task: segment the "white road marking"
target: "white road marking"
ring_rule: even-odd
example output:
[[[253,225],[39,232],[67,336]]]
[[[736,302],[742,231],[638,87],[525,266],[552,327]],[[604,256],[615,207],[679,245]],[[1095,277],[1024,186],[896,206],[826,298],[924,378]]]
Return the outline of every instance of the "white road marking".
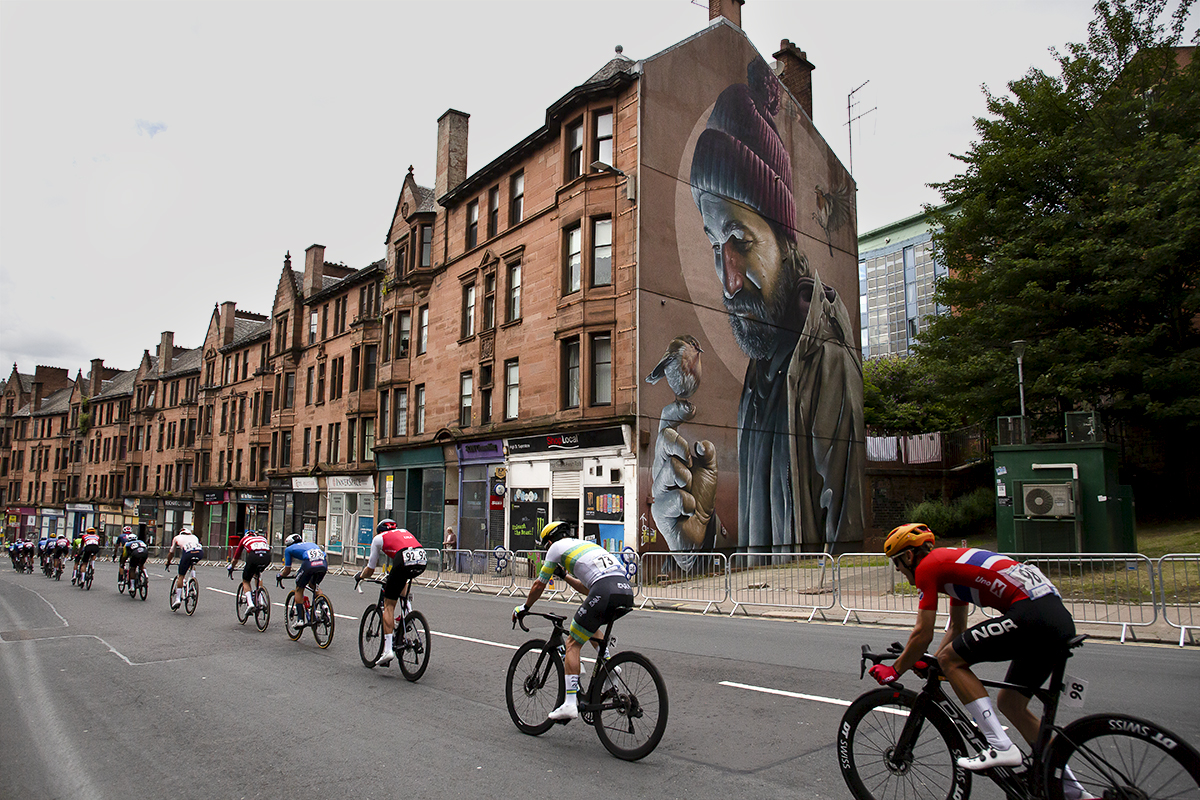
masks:
[[[811,695],[783,690],[769,688],[728,681],[721,681],[718,685],[792,698],[847,707],[851,705],[851,701],[841,699]],[[902,716],[907,716],[909,712],[885,707],[876,707],[874,711]]]

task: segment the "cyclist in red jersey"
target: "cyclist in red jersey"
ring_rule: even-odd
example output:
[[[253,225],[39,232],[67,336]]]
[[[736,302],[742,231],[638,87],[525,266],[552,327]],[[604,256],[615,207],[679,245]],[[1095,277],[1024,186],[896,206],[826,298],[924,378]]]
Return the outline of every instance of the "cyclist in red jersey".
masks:
[[[377,533],[372,542],[368,564],[355,578],[357,582],[370,577],[384,555],[391,559],[391,568],[383,585],[384,597],[383,629],[384,635],[384,649],[376,664],[385,665],[391,662],[395,656],[393,648],[396,600],[401,599],[402,615],[412,610],[408,598],[411,580],[425,571],[427,557],[420,543],[408,530],[400,528],[392,519],[382,519],[377,527]]]
[[[95,529],[96,528],[88,528],[82,537],[82,547],[80,560],[78,570],[79,579],[78,580],[79,585],[83,584],[84,578],[89,562],[95,559],[101,548],[100,538]]]
[[[918,618],[904,650],[891,666],[880,664],[870,670],[872,677],[885,686],[916,665],[932,641],[936,627],[936,612],[939,592],[950,597],[950,626],[937,649],[938,664],[964,706],[968,709],[988,740],[989,748],[977,757],[959,759],[959,766],[972,770],[1021,765],[1023,756],[1004,731],[993,710],[987,691],[969,667],[979,662],[1012,660],[1005,682],[1034,687],[1039,686],[1050,676],[1056,656],[1075,634],[1074,623],[1053,584],[1036,568],[995,553],[973,548],[934,548],[934,535],[924,524],[909,524],[895,528],[885,540],[884,551],[896,567],[919,591]],[[1037,740],[1039,718],[1027,709],[1030,693],[1002,688],[997,695],[997,705],[1030,745]],[[1002,615],[967,628],[969,603],[997,609]]]
[[[228,563],[227,570],[231,575],[239,559],[244,552],[245,564],[243,570],[241,587],[247,607],[251,613],[258,607],[251,593],[251,580],[257,575],[261,575],[265,568],[270,565],[272,558],[270,543],[260,532],[248,529],[241,538]]]

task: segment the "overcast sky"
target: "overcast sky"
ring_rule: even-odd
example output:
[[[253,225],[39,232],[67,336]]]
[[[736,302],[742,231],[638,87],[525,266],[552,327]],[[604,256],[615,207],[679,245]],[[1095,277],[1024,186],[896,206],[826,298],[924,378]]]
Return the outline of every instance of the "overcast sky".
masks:
[[[408,165],[421,185],[433,186],[437,117],[452,107],[471,114],[468,172],[479,169],[544,123],[545,109],[611,59],[617,44],[634,60],[650,56],[707,26],[706,0],[442,0],[375,2],[4,2],[0,2],[0,372],[33,373],[38,363],[87,371],[89,359],[103,358],[106,365],[131,370],[167,329],[180,347],[199,346],[214,304],[231,299],[243,309],[269,314],[285,251],[300,268],[307,245],[324,244],[327,259],[359,268],[385,256],[384,239]],[[768,61],[783,37],[796,43],[814,64],[814,123],[848,166],[847,93],[861,85],[854,114],[870,112],[853,125],[853,173],[858,181],[859,233],[916,213],[938,197],[925,184],[950,178],[974,136],[972,120],[985,112],[982,84],[997,91],[1035,66],[1057,74],[1049,49],[1086,39],[1090,0],[892,0],[888,2],[749,0],[743,8],[744,30]]]

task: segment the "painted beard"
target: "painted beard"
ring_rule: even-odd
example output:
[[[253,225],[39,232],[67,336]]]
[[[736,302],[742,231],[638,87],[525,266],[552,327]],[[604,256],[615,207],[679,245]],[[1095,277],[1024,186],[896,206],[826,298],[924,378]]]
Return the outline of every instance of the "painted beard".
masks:
[[[746,355],[754,359],[765,359],[771,357],[782,329],[790,327],[781,321],[789,319],[789,302],[794,296],[800,278],[790,262],[785,261],[783,275],[772,296],[765,298],[759,288],[748,284],[732,298],[723,298],[735,340]],[[802,315],[795,321],[797,329],[805,323]]]

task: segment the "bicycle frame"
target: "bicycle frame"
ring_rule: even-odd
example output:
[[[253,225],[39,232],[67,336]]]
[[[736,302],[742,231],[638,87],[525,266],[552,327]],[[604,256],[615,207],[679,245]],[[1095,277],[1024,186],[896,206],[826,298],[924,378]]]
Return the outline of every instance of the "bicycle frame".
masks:
[[[1069,647],[1054,667],[1047,688],[1032,688],[1003,681],[980,680],[988,689],[1007,689],[1029,692],[1043,704],[1043,712],[1036,741],[1020,769],[997,767],[977,773],[989,777],[1011,800],[1033,800],[1044,797],[1044,772],[1052,738],[1063,730],[1055,722],[1066,664],[1071,654]],[[895,756],[900,761],[909,756],[927,717],[939,713],[950,721],[964,741],[980,750],[988,748],[986,739],[972,718],[946,694],[941,685],[944,678],[934,656],[926,654],[923,658],[928,665],[924,685],[916,694],[912,710],[898,739]],[[862,667],[869,659],[876,663],[895,657],[895,653],[883,655],[869,653],[864,645]]]
[[[578,706],[582,715],[587,715],[591,712],[606,710],[619,707],[617,703],[591,702],[592,685],[601,671],[600,666],[604,660],[604,655],[610,641],[615,641],[611,635],[616,618],[607,622],[604,627],[604,635],[595,634],[590,641],[599,646],[595,667],[592,671],[587,688],[581,687],[578,693]],[[546,647],[536,663],[536,672],[542,676],[540,680],[544,681],[549,674],[550,663],[546,663],[550,651],[557,650],[561,655],[565,648],[565,639],[569,634],[564,622],[567,618],[556,615],[528,612],[533,615],[545,618],[553,624],[553,631],[548,637]],[[522,622],[521,627],[528,632],[528,628]],[[585,717],[585,722],[592,724],[592,720]]]

